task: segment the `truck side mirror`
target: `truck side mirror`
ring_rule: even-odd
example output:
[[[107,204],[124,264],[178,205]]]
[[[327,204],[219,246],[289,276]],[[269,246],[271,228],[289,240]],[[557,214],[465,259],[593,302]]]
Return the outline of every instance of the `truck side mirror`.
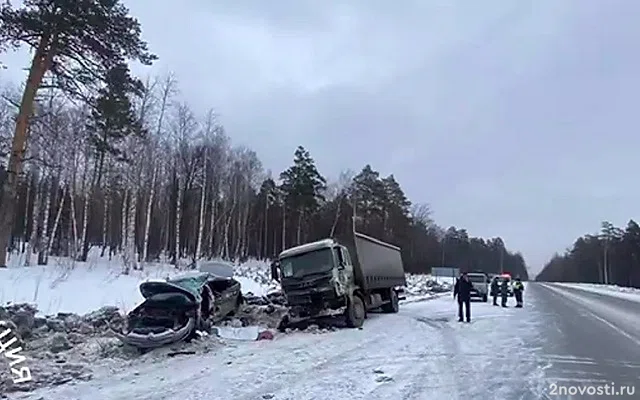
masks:
[[[280,281],[278,271],[279,264],[277,261],[273,261],[271,264],[271,278],[274,280],[279,282]]]

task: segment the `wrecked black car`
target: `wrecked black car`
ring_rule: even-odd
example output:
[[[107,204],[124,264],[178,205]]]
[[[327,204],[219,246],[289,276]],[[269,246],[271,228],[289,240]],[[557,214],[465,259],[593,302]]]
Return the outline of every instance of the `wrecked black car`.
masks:
[[[191,339],[197,336],[199,331],[209,331],[211,324],[235,314],[243,302],[240,283],[231,277],[222,277],[209,272],[192,272],[164,280],[146,281],[140,284],[139,289],[145,300],[127,314],[127,324],[122,333],[115,333],[125,343],[140,348],[152,348]]]

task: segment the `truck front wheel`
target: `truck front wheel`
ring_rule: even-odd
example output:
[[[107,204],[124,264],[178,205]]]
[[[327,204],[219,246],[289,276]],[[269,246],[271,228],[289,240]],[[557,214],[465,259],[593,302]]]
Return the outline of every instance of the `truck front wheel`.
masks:
[[[346,323],[349,328],[360,328],[364,323],[366,312],[363,300],[358,296],[354,295],[349,302],[347,306],[346,315]]]
[[[290,323],[290,320],[288,315],[284,315],[280,321],[277,327],[277,330],[284,333],[289,327]]]

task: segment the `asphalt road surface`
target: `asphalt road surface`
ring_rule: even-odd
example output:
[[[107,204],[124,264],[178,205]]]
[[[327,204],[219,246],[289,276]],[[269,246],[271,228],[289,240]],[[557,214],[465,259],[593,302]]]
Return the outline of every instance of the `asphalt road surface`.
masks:
[[[631,398],[640,399],[640,302],[553,284],[529,284],[529,294],[535,303],[535,308],[541,320],[545,320],[543,350],[549,362],[545,375],[549,384],[570,386],[592,387],[609,383],[618,393],[610,398]],[[620,392],[625,385],[635,387],[635,392],[630,395]],[[569,398],[597,398],[602,396],[577,395]],[[554,388],[548,388],[551,394]]]

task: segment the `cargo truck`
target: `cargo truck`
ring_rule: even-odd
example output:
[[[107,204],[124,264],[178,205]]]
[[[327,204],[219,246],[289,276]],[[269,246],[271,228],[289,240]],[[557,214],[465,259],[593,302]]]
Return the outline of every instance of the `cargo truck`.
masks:
[[[272,265],[272,277],[280,283],[290,311],[282,320],[279,327],[281,331],[299,324],[337,316],[344,317],[347,327],[360,328],[363,324],[368,312],[377,309],[390,313],[397,313],[406,282],[400,248],[353,230],[347,235],[339,239],[331,238],[305,244],[282,251]]]

